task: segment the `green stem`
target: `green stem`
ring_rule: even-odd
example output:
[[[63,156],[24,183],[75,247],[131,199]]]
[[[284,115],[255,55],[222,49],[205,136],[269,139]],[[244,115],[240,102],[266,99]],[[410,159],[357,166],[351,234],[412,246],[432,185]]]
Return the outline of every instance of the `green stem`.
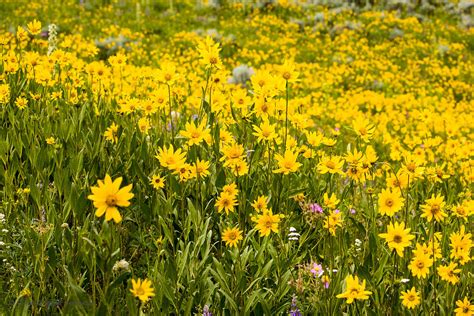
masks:
[[[169,115],[170,121],[171,137],[172,137],[171,141],[174,147],[174,129],[173,125],[172,110],[172,103],[171,92],[171,88],[169,84],[167,84],[169,100]]]
[[[285,129],[284,146],[285,151],[286,149],[287,140],[288,134],[288,117],[289,99],[289,84],[287,80],[286,83],[286,104],[285,121]]]

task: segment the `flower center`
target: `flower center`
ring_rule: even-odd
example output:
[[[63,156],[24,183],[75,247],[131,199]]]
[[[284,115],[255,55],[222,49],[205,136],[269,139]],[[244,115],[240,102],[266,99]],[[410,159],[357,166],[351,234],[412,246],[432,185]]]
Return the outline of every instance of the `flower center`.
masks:
[[[108,197],[107,195],[106,201],[105,201],[108,207],[115,207],[117,204],[117,200],[115,196],[116,195],[109,195]]]
[[[326,167],[330,169],[334,169],[336,166],[335,162],[334,162],[330,160],[331,161],[327,161],[326,163]]]
[[[414,172],[416,169],[416,165],[414,163],[410,163],[407,165],[407,169],[411,172]]]
[[[394,235],[393,240],[395,243],[401,243],[403,238],[401,237],[403,236],[398,235]]]
[[[266,222],[265,220],[264,226],[268,229],[269,229],[273,226],[273,222],[271,220],[267,220]]]
[[[417,268],[421,269],[424,268],[424,263],[420,261],[416,264]]]
[[[143,288],[141,287],[140,287],[135,291],[137,296],[140,296],[145,294],[145,292]]]
[[[391,198],[390,198],[386,200],[385,204],[386,206],[391,207],[393,206],[394,202]]]

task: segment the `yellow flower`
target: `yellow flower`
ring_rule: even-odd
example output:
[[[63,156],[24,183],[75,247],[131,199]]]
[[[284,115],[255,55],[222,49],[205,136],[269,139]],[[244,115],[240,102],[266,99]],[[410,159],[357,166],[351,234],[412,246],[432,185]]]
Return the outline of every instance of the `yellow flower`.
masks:
[[[373,133],[375,132],[375,126],[372,124],[370,122],[367,118],[359,117],[353,121],[352,127],[356,133],[364,142],[368,143],[371,138],[373,137]]]
[[[41,27],[41,22],[40,22],[35,19],[31,22],[27,24],[28,32],[29,30],[30,34],[35,35],[39,34],[41,31],[42,25]]]
[[[470,255],[470,251],[473,244],[471,239],[472,233],[465,233],[465,227],[466,226],[462,225],[460,231],[451,233],[450,238],[450,243],[451,251],[450,258],[459,259],[462,266],[471,260]]]
[[[158,81],[168,85],[169,86],[173,85],[179,77],[179,76],[176,69],[176,64],[172,62],[166,62],[162,63],[160,68],[157,72],[157,79]],[[168,95],[166,97],[168,100]],[[158,103],[162,103],[164,102],[160,102]]]
[[[401,190],[405,189],[407,187],[409,178],[408,174],[405,173],[401,170],[399,170],[395,176],[395,174],[391,174],[387,177],[386,182],[388,187],[394,190],[396,189]]]
[[[330,194],[332,195],[330,197],[327,192],[325,194],[324,192],[323,201],[325,206],[332,210],[336,208],[340,201],[334,193]]]
[[[116,123],[111,123],[113,124],[109,127],[107,129],[104,133],[105,138],[113,143],[117,143],[118,139],[117,133],[118,131],[118,125],[114,124]]]
[[[219,213],[225,211],[227,216],[230,212],[234,212],[234,208],[237,204],[238,205],[235,195],[232,195],[227,192],[223,191],[217,199],[216,202],[215,206],[216,206]]]
[[[409,228],[405,228],[405,223],[396,223],[394,224],[389,224],[387,229],[387,233],[378,234],[380,237],[385,239],[390,249],[395,249],[397,253],[400,257],[403,257],[403,252],[406,247],[410,246],[411,242],[410,241],[416,237],[413,235],[409,234],[410,230]]]
[[[46,143],[49,145],[54,145],[56,143],[54,137],[48,137],[50,138],[46,138]]]
[[[221,150],[224,156],[220,158],[220,161],[223,161],[225,167],[231,166],[237,163],[244,158],[244,147],[241,145],[237,143],[231,143],[233,144],[225,145]]]
[[[141,300],[139,301],[145,302],[149,300],[149,298],[155,296],[154,289],[153,289],[151,281],[147,279],[142,280],[139,278],[136,280],[132,279],[132,289],[130,289],[131,293],[136,297],[137,297]]]
[[[219,56],[220,49],[219,44],[214,42],[210,37],[207,37],[204,42],[199,43],[198,47],[198,51],[201,57],[203,65],[206,65],[206,68],[214,68],[221,69],[223,65]]]
[[[298,78],[299,74],[296,70],[296,66],[294,62],[289,60],[286,60],[283,65],[279,66],[279,72],[281,76],[285,81],[290,82],[294,82],[298,81]]]
[[[379,210],[380,214],[384,215],[393,216],[394,214],[402,209],[404,200],[401,196],[401,194],[399,190],[392,191],[388,189],[384,189],[379,195],[378,203],[379,205]]]
[[[263,195],[261,195],[256,200],[255,199],[251,205],[257,212],[262,212],[268,210],[267,207],[267,197]]]
[[[470,301],[468,300],[467,296],[463,298],[465,299],[463,300],[457,300],[456,303],[457,308],[453,311],[456,313],[456,316],[470,316],[474,315],[474,305],[471,305]]]
[[[237,246],[238,242],[243,239],[242,235],[242,231],[241,231],[237,228],[226,228],[222,234],[222,239],[226,244],[226,246],[230,246],[233,247]]]
[[[342,227],[342,213],[338,210],[334,210],[325,218],[323,227],[327,229],[329,229],[328,230],[332,236],[335,236],[337,227]]]
[[[260,236],[267,236],[272,232],[278,233],[280,231],[279,230],[278,226],[283,216],[279,214],[273,214],[271,209],[267,210],[262,212],[264,213],[262,213],[252,217],[252,222],[253,220],[256,224],[256,229],[260,232]]]
[[[459,277],[455,274],[459,274],[461,271],[461,269],[456,269],[457,265],[456,263],[452,262],[448,265],[443,265],[438,267],[437,270],[442,280],[449,282],[454,285],[455,284],[459,281]]]
[[[20,292],[19,297],[31,297],[31,293],[32,294],[30,290],[31,289],[26,288],[24,289]]]
[[[237,184],[235,183],[231,183],[226,185],[222,188],[222,191],[228,194],[233,196],[237,196],[239,192],[239,190],[237,188]]]
[[[208,129],[206,129],[206,122],[203,120],[200,124],[196,126],[195,122],[190,122],[186,123],[185,128],[185,130],[180,132],[180,134],[184,137],[188,139],[188,145],[191,146],[196,144],[196,145],[200,143],[208,137],[210,136],[210,133]]]
[[[243,160],[240,159],[235,161],[234,162],[230,167],[235,177],[246,175],[248,173],[249,169],[247,162]]]
[[[430,223],[433,219],[439,222],[443,221],[444,219],[447,215],[443,210],[444,206],[445,206],[444,197],[440,194],[439,193],[436,197],[433,193],[431,198],[427,200],[425,204],[421,206],[423,213],[421,217],[427,218]]]
[[[150,182],[152,186],[156,189],[159,189],[164,188],[165,184],[165,179],[162,177],[158,175],[153,175],[151,180]]]
[[[373,292],[365,290],[366,283],[364,279],[361,285],[357,276],[352,276],[350,275],[345,278],[346,284],[346,291],[336,296],[338,298],[345,298],[348,305],[354,302],[354,300],[367,300],[372,293]]]
[[[257,141],[260,142],[266,142],[264,141],[272,142],[272,141],[277,139],[278,136],[276,132],[276,125],[274,124],[270,124],[268,120],[269,119],[263,119],[262,123],[258,126],[254,125],[253,127],[254,131],[253,135],[257,137]]]
[[[106,222],[112,219],[118,224],[122,219],[117,207],[128,207],[130,204],[129,200],[135,195],[129,191],[132,189],[132,184],[124,187],[120,188],[122,181],[122,176],[112,181],[111,177],[107,174],[104,180],[98,180],[98,186],[94,186],[91,188],[92,194],[87,197],[92,201],[97,210],[94,214],[98,217],[105,215]]]
[[[344,164],[344,160],[340,159],[342,158],[338,156],[323,156],[317,167],[318,172],[322,174],[331,173],[329,174],[342,173],[342,168]]]
[[[418,253],[411,261],[408,267],[411,271],[412,275],[418,278],[425,278],[429,272],[429,268],[431,267],[433,263],[429,256],[428,255],[420,254]]]
[[[420,298],[419,294],[413,286],[412,289],[404,292],[401,292],[401,296],[400,297],[402,300],[402,304],[409,309],[413,309],[418,305],[420,304]]]
[[[150,128],[150,123],[148,119],[144,117],[142,118],[140,118],[138,122],[138,127],[141,132],[147,135]]]
[[[28,103],[28,100],[26,98],[22,97],[18,97],[15,101],[15,105],[21,110],[22,110],[27,107]]]
[[[297,159],[298,155],[290,150],[287,149],[284,154],[284,155],[277,154],[275,155],[275,159],[277,160],[279,169],[273,170],[273,173],[282,173],[286,175],[292,172],[296,172],[302,164],[297,162]]]
[[[206,177],[210,175],[209,166],[210,168],[210,163],[209,161],[201,160],[198,159],[192,166],[191,172],[193,177],[205,178]]]
[[[175,151],[172,144],[168,148],[164,147],[159,149],[158,153],[155,157],[160,161],[160,165],[171,170],[178,170],[181,166],[185,164],[186,158],[186,152],[182,152],[180,147]]]

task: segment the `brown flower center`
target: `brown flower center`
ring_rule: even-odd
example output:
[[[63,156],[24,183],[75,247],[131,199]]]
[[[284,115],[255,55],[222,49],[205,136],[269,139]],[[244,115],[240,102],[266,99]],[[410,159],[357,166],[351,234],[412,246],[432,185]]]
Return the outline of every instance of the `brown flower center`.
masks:
[[[393,240],[395,243],[401,243],[403,238],[401,237],[403,236],[398,235],[394,235]]]
[[[115,207],[117,204],[117,200],[115,196],[116,195],[109,195],[108,197],[107,195],[106,201],[105,201],[108,207]]]
[[[268,229],[269,229],[273,226],[273,222],[270,220],[266,220],[264,224],[264,226]]]

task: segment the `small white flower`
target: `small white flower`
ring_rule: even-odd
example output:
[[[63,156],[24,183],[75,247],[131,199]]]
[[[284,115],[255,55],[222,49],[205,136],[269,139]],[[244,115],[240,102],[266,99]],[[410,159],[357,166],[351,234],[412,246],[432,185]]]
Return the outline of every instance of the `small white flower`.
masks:
[[[3,234],[4,233],[8,233],[9,231],[6,229],[2,229]]]
[[[297,231],[296,228],[292,227],[291,226],[289,230],[291,231],[289,232],[296,232]]]
[[[129,271],[129,266],[130,266],[128,262],[124,259],[121,260],[115,263],[112,269],[115,272],[123,270],[128,271]]]
[[[0,246],[4,246],[6,244],[2,241],[0,241]]]
[[[171,113],[171,117],[174,119],[179,119],[181,115],[179,112],[173,111]]]
[[[403,283],[407,283],[411,280],[409,279],[401,279],[400,282]]]

